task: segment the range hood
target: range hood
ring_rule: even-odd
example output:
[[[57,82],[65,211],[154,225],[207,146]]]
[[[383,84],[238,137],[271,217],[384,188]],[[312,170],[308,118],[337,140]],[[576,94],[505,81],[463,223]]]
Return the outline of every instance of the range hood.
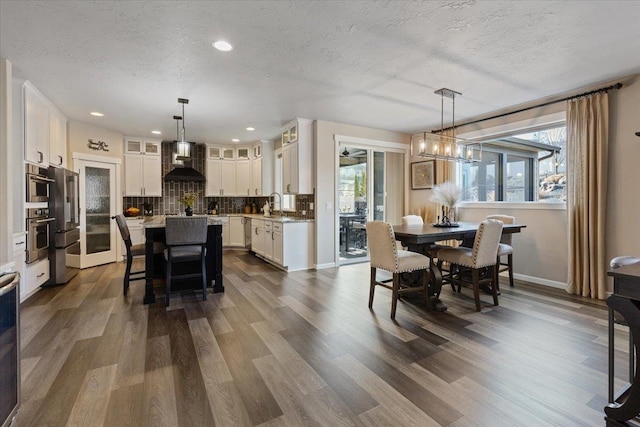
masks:
[[[172,171],[165,175],[164,180],[165,182],[178,181],[202,182],[206,181],[206,177],[192,167],[175,167]]]

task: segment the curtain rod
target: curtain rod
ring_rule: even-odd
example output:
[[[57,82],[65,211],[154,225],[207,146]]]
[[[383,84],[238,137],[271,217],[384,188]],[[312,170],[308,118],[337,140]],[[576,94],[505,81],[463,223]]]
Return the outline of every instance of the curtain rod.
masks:
[[[617,83],[609,86],[594,90],[575,95],[529,107],[497,115],[468,122],[462,124],[432,131],[432,133],[437,133],[477,123],[518,113],[566,101],[598,93],[607,92],[611,90],[623,88],[623,83]]]

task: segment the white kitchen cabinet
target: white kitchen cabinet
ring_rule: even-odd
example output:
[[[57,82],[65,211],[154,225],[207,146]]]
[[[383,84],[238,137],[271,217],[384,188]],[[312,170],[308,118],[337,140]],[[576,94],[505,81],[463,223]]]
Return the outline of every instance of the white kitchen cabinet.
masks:
[[[273,180],[274,160],[273,141],[262,141],[253,146],[253,151],[254,157],[251,161],[251,196],[267,196],[273,192],[274,184]]]
[[[212,159],[216,160],[217,159],[221,159],[222,153],[222,148],[217,146],[209,146],[208,144],[207,149],[207,159]]]
[[[124,158],[125,178],[125,192],[124,196],[135,196],[158,197],[162,197],[161,154],[161,141],[130,137],[125,137],[125,154]]]
[[[23,287],[23,293],[21,290],[21,297],[27,298],[37,291],[39,287],[47,282],[50,276],[50,267],[48,258],[26,266],[25,271],[25,280],[21,282],[21,287]]]
[[[49,114],[49,104],[47,100],[30,82],[26,81],[23,85],[24,119],[24,127],[25,149],[24,156],[25,160],[33,163],[44,164],[49,163],[49,133],[50,129]]]
[[[55,166],[65,168],[67,167],[67,132],[66,128],[67,124],[67,118],[55,109],[51,108],[49,110],[49,163]]]
[[[312,194],[314,187],[313,146],[312,121],[305,119],[296,119],[284,127],[283,136],[286,129],[288,137],[283,139],[282,150],[283,161],[282,182],[283,193],[288,194]]]
[[[273,261],[273,237],[272,233],[273,229],[273,222],[265,220],[264,223],[264,231],[263,252],[263,256],[268,260]]]
[[[244,247],[245,241],[245,231],[244,224],[247,219],[241,216],[233,216],[229,218],[229,247]]]
[[[26,233],[21,232],[19,233],[14,233],[13,238],[13,259],[15,267],[15,271],[19,273],[21,277],[20,296],[20,302],[22,302],[28,297],[27,293],[26,278],[26,263],[25,265],[26,257]]]
[[[236,159],[239,160],[248,160],[250,159],[251,149],[250,147],[238,147],[236,150]]]
[[[306,221],[295,221],[287,222],[252,219],[252,249],[254,253],[273,264],[288,271],[303,270],[313,268],[314,264],[314,251],[315,243],[313,223]]]
[[[256,219],[251,219],[251,231],[252,229],[251,238],[251,247],[252,251],[258,255],[264,255],[264,220]]]
[[[206,179],[207,177],[205,195],[206,197],[229,196],[234,196],[236,193],[236,161],[207,159],[206,163]]]
[[[235,162],[236,170],[236,188],[235,195],[240,196],[250,196],[251,194],[252,181],[251,170],[251,160],[239,160]]]
[[[222,217],[218,218],[222,221],[222,241],[223,247],[229,247],[230,245],[230,218],[228,217]]]
[[[272,251],[273,257],[272,255],[273,262],[280,265],[284,265],[283,248],[283,224],[278,222],[273,222],[272,235],[272,244],[273,248]]]

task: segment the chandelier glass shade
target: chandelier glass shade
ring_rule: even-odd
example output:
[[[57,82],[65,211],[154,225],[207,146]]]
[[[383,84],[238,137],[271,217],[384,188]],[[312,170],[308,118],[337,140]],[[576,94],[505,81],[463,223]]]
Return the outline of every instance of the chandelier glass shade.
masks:
[[[482,143],[478,142],[464,140],[455,136],[455,97],[462,94],[446,88],[442,88],[433,92],[441,96],[441,127],[440,131],[432,132],[425,132],[411,136],[410,155],[416,157],[449,161],[466,162],[477,162],[482,160]],[[445,134],[444,123],[444,97],[452,99],[452,124],[450,128],[452,135]]]

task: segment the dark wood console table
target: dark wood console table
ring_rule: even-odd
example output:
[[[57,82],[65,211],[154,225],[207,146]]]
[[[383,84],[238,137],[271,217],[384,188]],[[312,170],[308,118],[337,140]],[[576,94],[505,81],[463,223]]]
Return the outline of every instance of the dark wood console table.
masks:
[[[606,301],[609,308],[609,403],[604,409],[606,426],[635,426],[640,425],[640,372],[634,368],[634,359],[640,345],[640,263],[623,266],[609,271],[607,276],[612,276],[614,281],[614,292]],[[614,311],[618,312],[629,326],[630,341],[629,382],[622,390],[614,395]]]

